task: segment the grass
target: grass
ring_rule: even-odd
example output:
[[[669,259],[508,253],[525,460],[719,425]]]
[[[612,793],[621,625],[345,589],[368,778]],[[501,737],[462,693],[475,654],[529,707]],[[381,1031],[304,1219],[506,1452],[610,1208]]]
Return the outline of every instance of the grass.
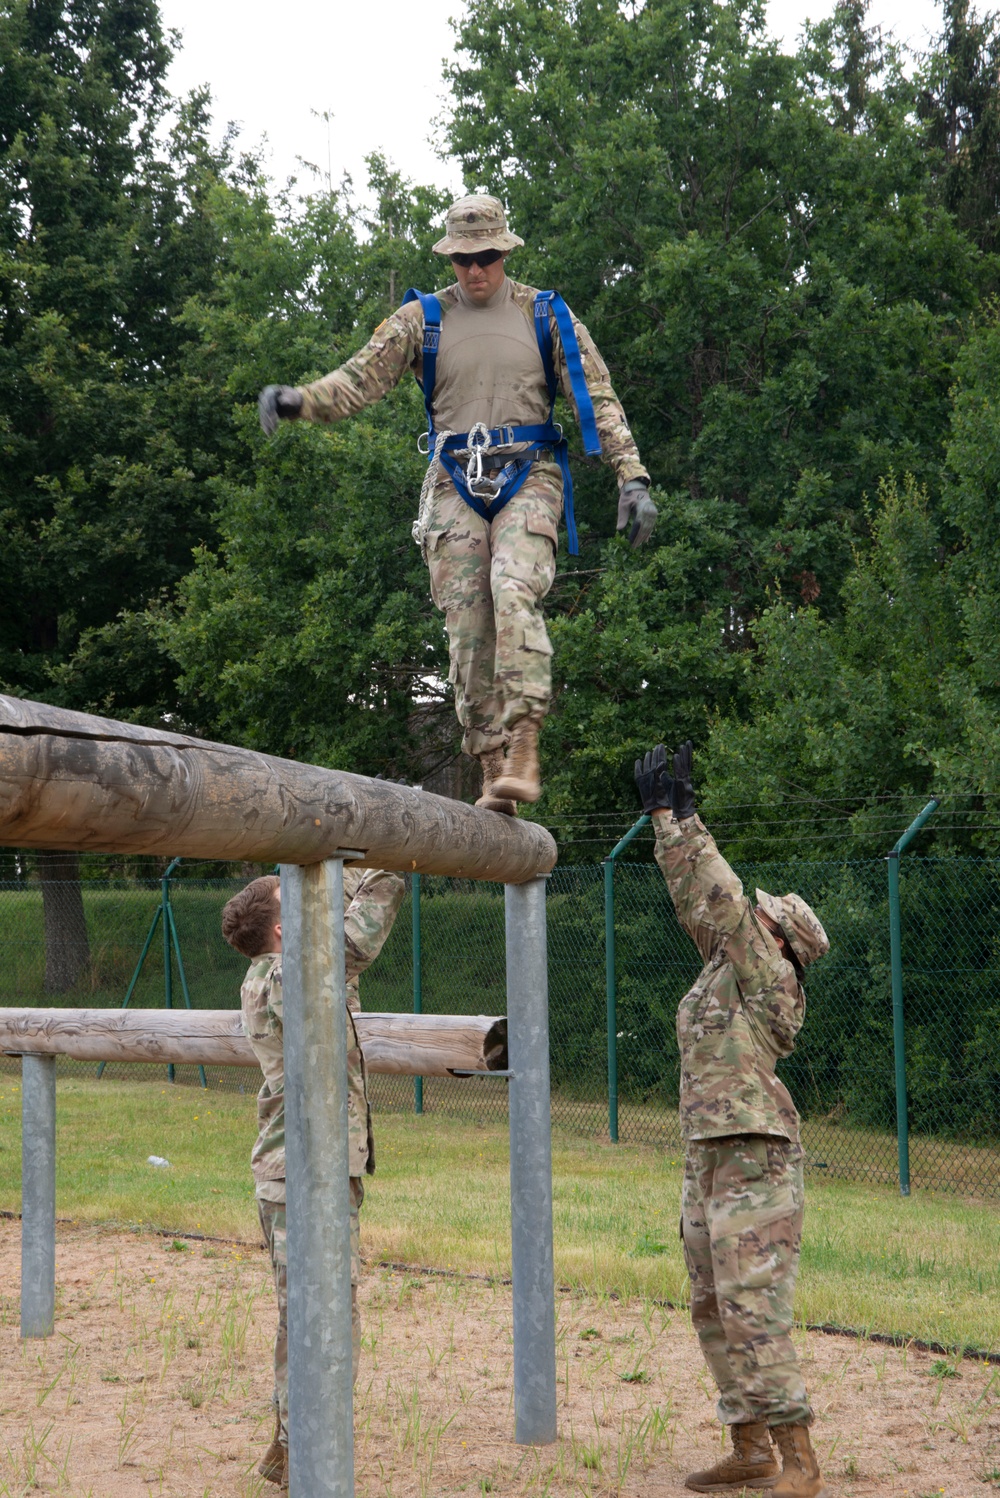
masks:
[[[924,1192],[904,1201],[891,1187],[811,1179],[797,1303],[801,1319],[990,1350],[1000,1345],[1000,1265],[996,1251],[997,1209],[974,1202]],[[259,1236],[247,1162],[256,1124],[252,1098],[152,1083],[104,1083],[76,1078],[58,1083],[57,1208],[60,1217],[251,1240]],[[507,1129],[432,1116],[385,1115],[377,1120],[378,1174],[370,1184],[362,1216],[365,1256],[502,1277],[510,1274]],[[593,1294],[685,1300],[686,1280],[678,1237],[679,1160],[678,1155],[641,1147],[615,1147],[556,1131],[553,1138],[555,1259],[557,1279]],[[20,1091],[17,1077],[0,1076],[0,1209],[18,1210],[20,1190]],[[169,1158],[170,1170],[148,1166],[149,1154]]]

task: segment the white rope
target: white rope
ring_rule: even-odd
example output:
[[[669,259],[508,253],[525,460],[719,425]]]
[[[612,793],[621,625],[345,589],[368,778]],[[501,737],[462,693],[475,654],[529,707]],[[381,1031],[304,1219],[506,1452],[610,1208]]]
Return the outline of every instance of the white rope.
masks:
[[[414,542],[419,546],[426,562],[426,536],[430,524],[434,491],[440,470],[440,458],[445,442],[457,433],[446,430],[437,435],[434,450],[429,462],[421,490],[418,508],[418,514],[411,531]]]

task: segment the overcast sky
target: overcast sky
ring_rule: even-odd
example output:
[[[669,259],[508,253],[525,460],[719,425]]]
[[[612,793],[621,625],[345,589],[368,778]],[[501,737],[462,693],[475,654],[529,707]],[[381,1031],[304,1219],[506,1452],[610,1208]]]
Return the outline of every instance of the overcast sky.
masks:
[[[299,156],[330,172],[335,184],[347,171],[360,191],[365,181],[364,156],[381,149],[409,179],[459,192],[463,186],[455,163],[440,160],[433,145],[433,120],[442,113],[447,91],[442,78],[443,61],[453,55],[453,34],[448,18],[462,13],[462,0],[368,0],[351,5],[342,0],[302,11],[269,1],[243,0],[239,7],[210,0],[160,0],[164,24],[181,32],[182,48],[171,70],[170,85],[175,94],[208,82],[215,100],[214,114],[220,128],[229,120],[237,121],[248,144],[267,138],[269,172],[279,184],[295,173],[304,191],[313,180],[298,164]],[[930,0],[871,0],[870,20],[919,48],[940,28],[940,8]],[[834,0],[770,0],[768,14],[771,31],[792,46],[805,19],[820,19],[832,11]],[[332,114],[329,126],[318,116]]]

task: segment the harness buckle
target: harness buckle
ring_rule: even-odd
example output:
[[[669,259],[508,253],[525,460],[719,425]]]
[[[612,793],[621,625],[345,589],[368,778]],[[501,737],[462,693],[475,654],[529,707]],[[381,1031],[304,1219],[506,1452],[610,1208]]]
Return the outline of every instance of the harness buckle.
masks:
[[[430,436],[429,432],[425,431],[418,436],[416,447],[419,454],[426,457],[430,456]]]

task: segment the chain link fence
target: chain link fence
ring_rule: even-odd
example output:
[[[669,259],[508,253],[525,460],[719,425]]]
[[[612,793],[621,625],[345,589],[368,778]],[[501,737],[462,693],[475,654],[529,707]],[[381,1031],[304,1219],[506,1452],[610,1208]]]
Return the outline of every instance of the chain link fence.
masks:
[[[615,983],[610,994],[606,962],[606,885],[603,865],[557,868],[548,881],[550,1024],[554,1123],[583,1134],[681,1151],[677,1119],[678,1059],[674,1026],[677,1001],[700,969],[698,953],[677,922],[660,872],[639,847],[639,859],[613,868]],[[1000,859],[913,858],[901,863],[901,908],[911,1175],[914,1186],[1000,1196],[1000,949]],[[162,892],[167,888],[176,938],[169,965],[172,1004],[204,1008],[237,1008],[245,963],[220,937],[219,918],[224,901],[258,871],[246,869],[241,877],[59,881],[23,877],[0,882],[0,949],[6,1006],[103,1006],[161,1007],[167,990],[164,932],[172,932]],[[831,938],[831,952],[807,974],[808,1013],[794,1056],[778,1066],[801,1112],[809,1170],[893,1184],[898,1178],[886,862],[882,860],[738,865],[746,890],[797,891],[816,908]],[[425,1013],[505,1013],[504,899],[502,886],[425,876],[413,882],[380,959],[360,980],[365,1009],[408,1012],[414,1005],[414,896],[419,901],[420,995]],[[506,1083],[499,1079],[415,1079],[379,1076],[371,1080],[378,1111],[423,1110],[497,1122],[506,1118]],[[208,1086],[253,1094],[259,1083],[254,1069],[207,1068]],[[150,1066],[108,1065],[103,1078],[151,1079]],[[199,1083],[198,1068],[176,1068],[176,1081]],[[609,1086],[609,1042],[617,1077],[617,1107]],[[60,1061],[60,1068],[93,1075],[96,1068]]]

